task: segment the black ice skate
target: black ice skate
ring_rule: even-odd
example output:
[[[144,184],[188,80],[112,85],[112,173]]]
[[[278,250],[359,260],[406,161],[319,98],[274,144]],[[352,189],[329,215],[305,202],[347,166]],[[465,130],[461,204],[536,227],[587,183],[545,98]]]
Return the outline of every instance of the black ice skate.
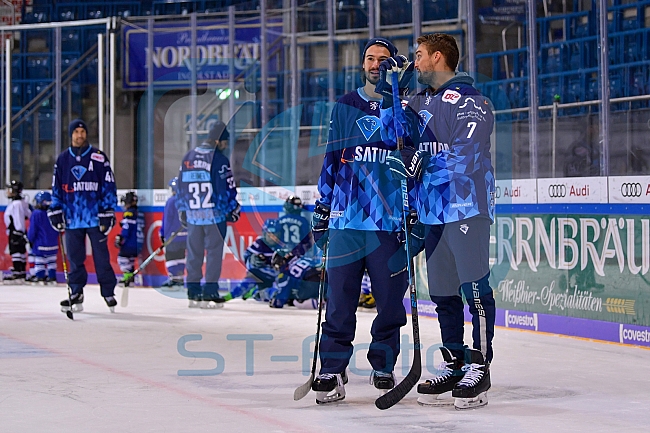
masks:
[[[452,395],[455,399],[455,407],[460,410],[477,408],[488,404],[487,393],[491,385],[490,381],[489,364],[485,362],[481,352],[474,349],[466,349],[469,353],[471,363],[467,364],[463,367],[465,374],[462,380],[457,383],[452,392]]]
[[[440,372],[436,377],[429,379],[418,385],[417,392],[422,395],[417,399],[419,405],[426,406],[446,406],[451,405],[455,402],[448,393],[452,391],[454,387],[463,377],[465,373],[462,369],[464,362],[454,357],[448,349],[444,347],[439,347],[444,361],[437,367]]]
[[[26,280],[26,273],[24,272],[11,271],[13,272],[9,275],[4,277],[4,281],[2,281],[6,284],[24,284]]]
[[[382,395],[387,392],[395,386],[395,377],[393,373],[389,373],[373,370],[370,379],[370,383],[378,390],[382,391]]]
[[[214,309],[223,308],[226,301],[227,300],[217,294],[214,295],[204,296],[200,305],[200,308],[205,309]]]
[[[66,298],[60,302],[62,312],[72,311],[75,312],[79,312],[83,311],[83,306],[82,304],[84,300],[84,294],[82,293],[80,294],[79,293],[71,295],[70,299]],[[72,306],[70,306],[70,301],[71,299]]]
[[[344,383],[348,381],[346,376],[344,380],[345,373],[341,374],[332,374],[324,373],[318,375],[314,380],[312,384],[312,390],[316,392],[316,404],[325,404],[343,400],[345,397],[345,392]]]
[[[105,297],[104,299],[112,314],[113,313],[115,312],[115,308],[113,308],[117,305],[117,301],[114,296],[108,296],[110,297]]]
[[[184,285],[184,283],[182,279],[176,279],[173,277],[161,284],[161,288],[164,290],[169,291],[178,291],[182,289]]]

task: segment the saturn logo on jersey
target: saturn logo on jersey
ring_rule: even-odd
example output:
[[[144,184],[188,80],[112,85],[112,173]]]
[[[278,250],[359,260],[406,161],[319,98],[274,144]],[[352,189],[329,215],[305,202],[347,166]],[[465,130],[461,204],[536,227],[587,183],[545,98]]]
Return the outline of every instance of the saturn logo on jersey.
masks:
[[[388,151],[387,149],[382,149],[375,147],[371,147],[357,146],[355,149],[355,153],[354,160],[362,162],[373,162],[386,163],[386,158]]]
[[[367,142],[371,137],[380,127],[380,122],[378,118],[374,116],[367,115],[361,118],[356,121],[357,125],[361,131]]]
[[[420,135],[421,136],[422,136],[427,125],[429,121],[433,116],[431,113],[426,110],[421,110],[418,114],[419,121],[418,123],[418,127]]]

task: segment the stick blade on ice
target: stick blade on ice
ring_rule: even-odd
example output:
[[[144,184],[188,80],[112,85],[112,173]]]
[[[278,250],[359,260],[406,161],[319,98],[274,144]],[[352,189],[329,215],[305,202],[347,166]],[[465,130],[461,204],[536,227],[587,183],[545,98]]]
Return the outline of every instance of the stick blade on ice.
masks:
[[[378,409],[383,410],[387,409],[393,406],[403,399],[413,388],[419,380],[421,375],[421,357],[418,349],[416,349],[414,356],[414,361],[411,369],[405,378],[396,386],[390,391],[376,399],[375,404]]]
[[[125,285],[122,291],[120,303],[120,306],[123,307],[123,308],[128,306],[129,296],[129,289],[128,285]]]
[[[294,392],[294,401],[297,401],[303,398],[308,394],[311,389],[314,377],[314,373],[312,373],[308,381],[304,384],[297,388]]]

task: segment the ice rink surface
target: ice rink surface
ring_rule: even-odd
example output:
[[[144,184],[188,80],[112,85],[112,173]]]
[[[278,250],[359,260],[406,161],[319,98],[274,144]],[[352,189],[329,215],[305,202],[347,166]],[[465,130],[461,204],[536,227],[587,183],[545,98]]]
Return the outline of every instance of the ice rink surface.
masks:
[[[166,296],[152,289],[130,289],[129,306],[110,314],[96,286],[87,286],[84,312],[76,313],[74,322],[59,311],[59,301],[67,295],[65,287],[21,286],[0,285],[0,431],[10,433],[143,432],[427,432],[648,432],[650,400],[650,351],[633,347],[497,328],[488,407],[468,411],[418,406],[415,389],[397,406],[382,412],[373,405],[378,393],[368,382],[369,365],[365,357],[373,313],[359,312],[356,342],[360,349],[355,355],[344,402],[320,407],[315,404],[313,392],[299,402],[292,401],[293,390],[307,380],[311,340],[316,329],[316,310],[276,309],[255,301],[232,301],[219,310],[188,309],[186,300]],[[423,352],[436,353],[434,362],[429,355],[422,375],[426,379],[440,362],[436,345],[441,341],[436,319],[420,319]],[[397,372],[398,380],[409,370],[412,352],[407,360],[400,356]],[[401,333],[411,341],[411,321]],[[466,343],[471,329],[466,325]]]

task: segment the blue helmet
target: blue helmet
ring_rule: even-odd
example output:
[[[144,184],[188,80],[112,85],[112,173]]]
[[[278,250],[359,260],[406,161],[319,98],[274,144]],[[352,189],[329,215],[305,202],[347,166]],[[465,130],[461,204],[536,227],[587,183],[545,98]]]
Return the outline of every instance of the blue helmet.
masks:
[[[285,202],[283,206],[285,212],[289,214],[299,214],[302,212],[303,208],[302,200],[297,196],[293,196],[288,197]]]
[[[169,181],[168,186],[172,194],[176,194],[178,190],[178,177],[174,177]]]
[[[262,235],[264,239],[267,244],[275,244],[279,243],[279,239],[277,235],[279,229],[278,224],[278,220],[274,219],[267,219],[264,223],[262,227]]]
[[[50,206],[52,201],[52,198],[50,192],[44,191],[40,191],[35,195],[34,200],[36,204],[39,208],[46,208]]]

